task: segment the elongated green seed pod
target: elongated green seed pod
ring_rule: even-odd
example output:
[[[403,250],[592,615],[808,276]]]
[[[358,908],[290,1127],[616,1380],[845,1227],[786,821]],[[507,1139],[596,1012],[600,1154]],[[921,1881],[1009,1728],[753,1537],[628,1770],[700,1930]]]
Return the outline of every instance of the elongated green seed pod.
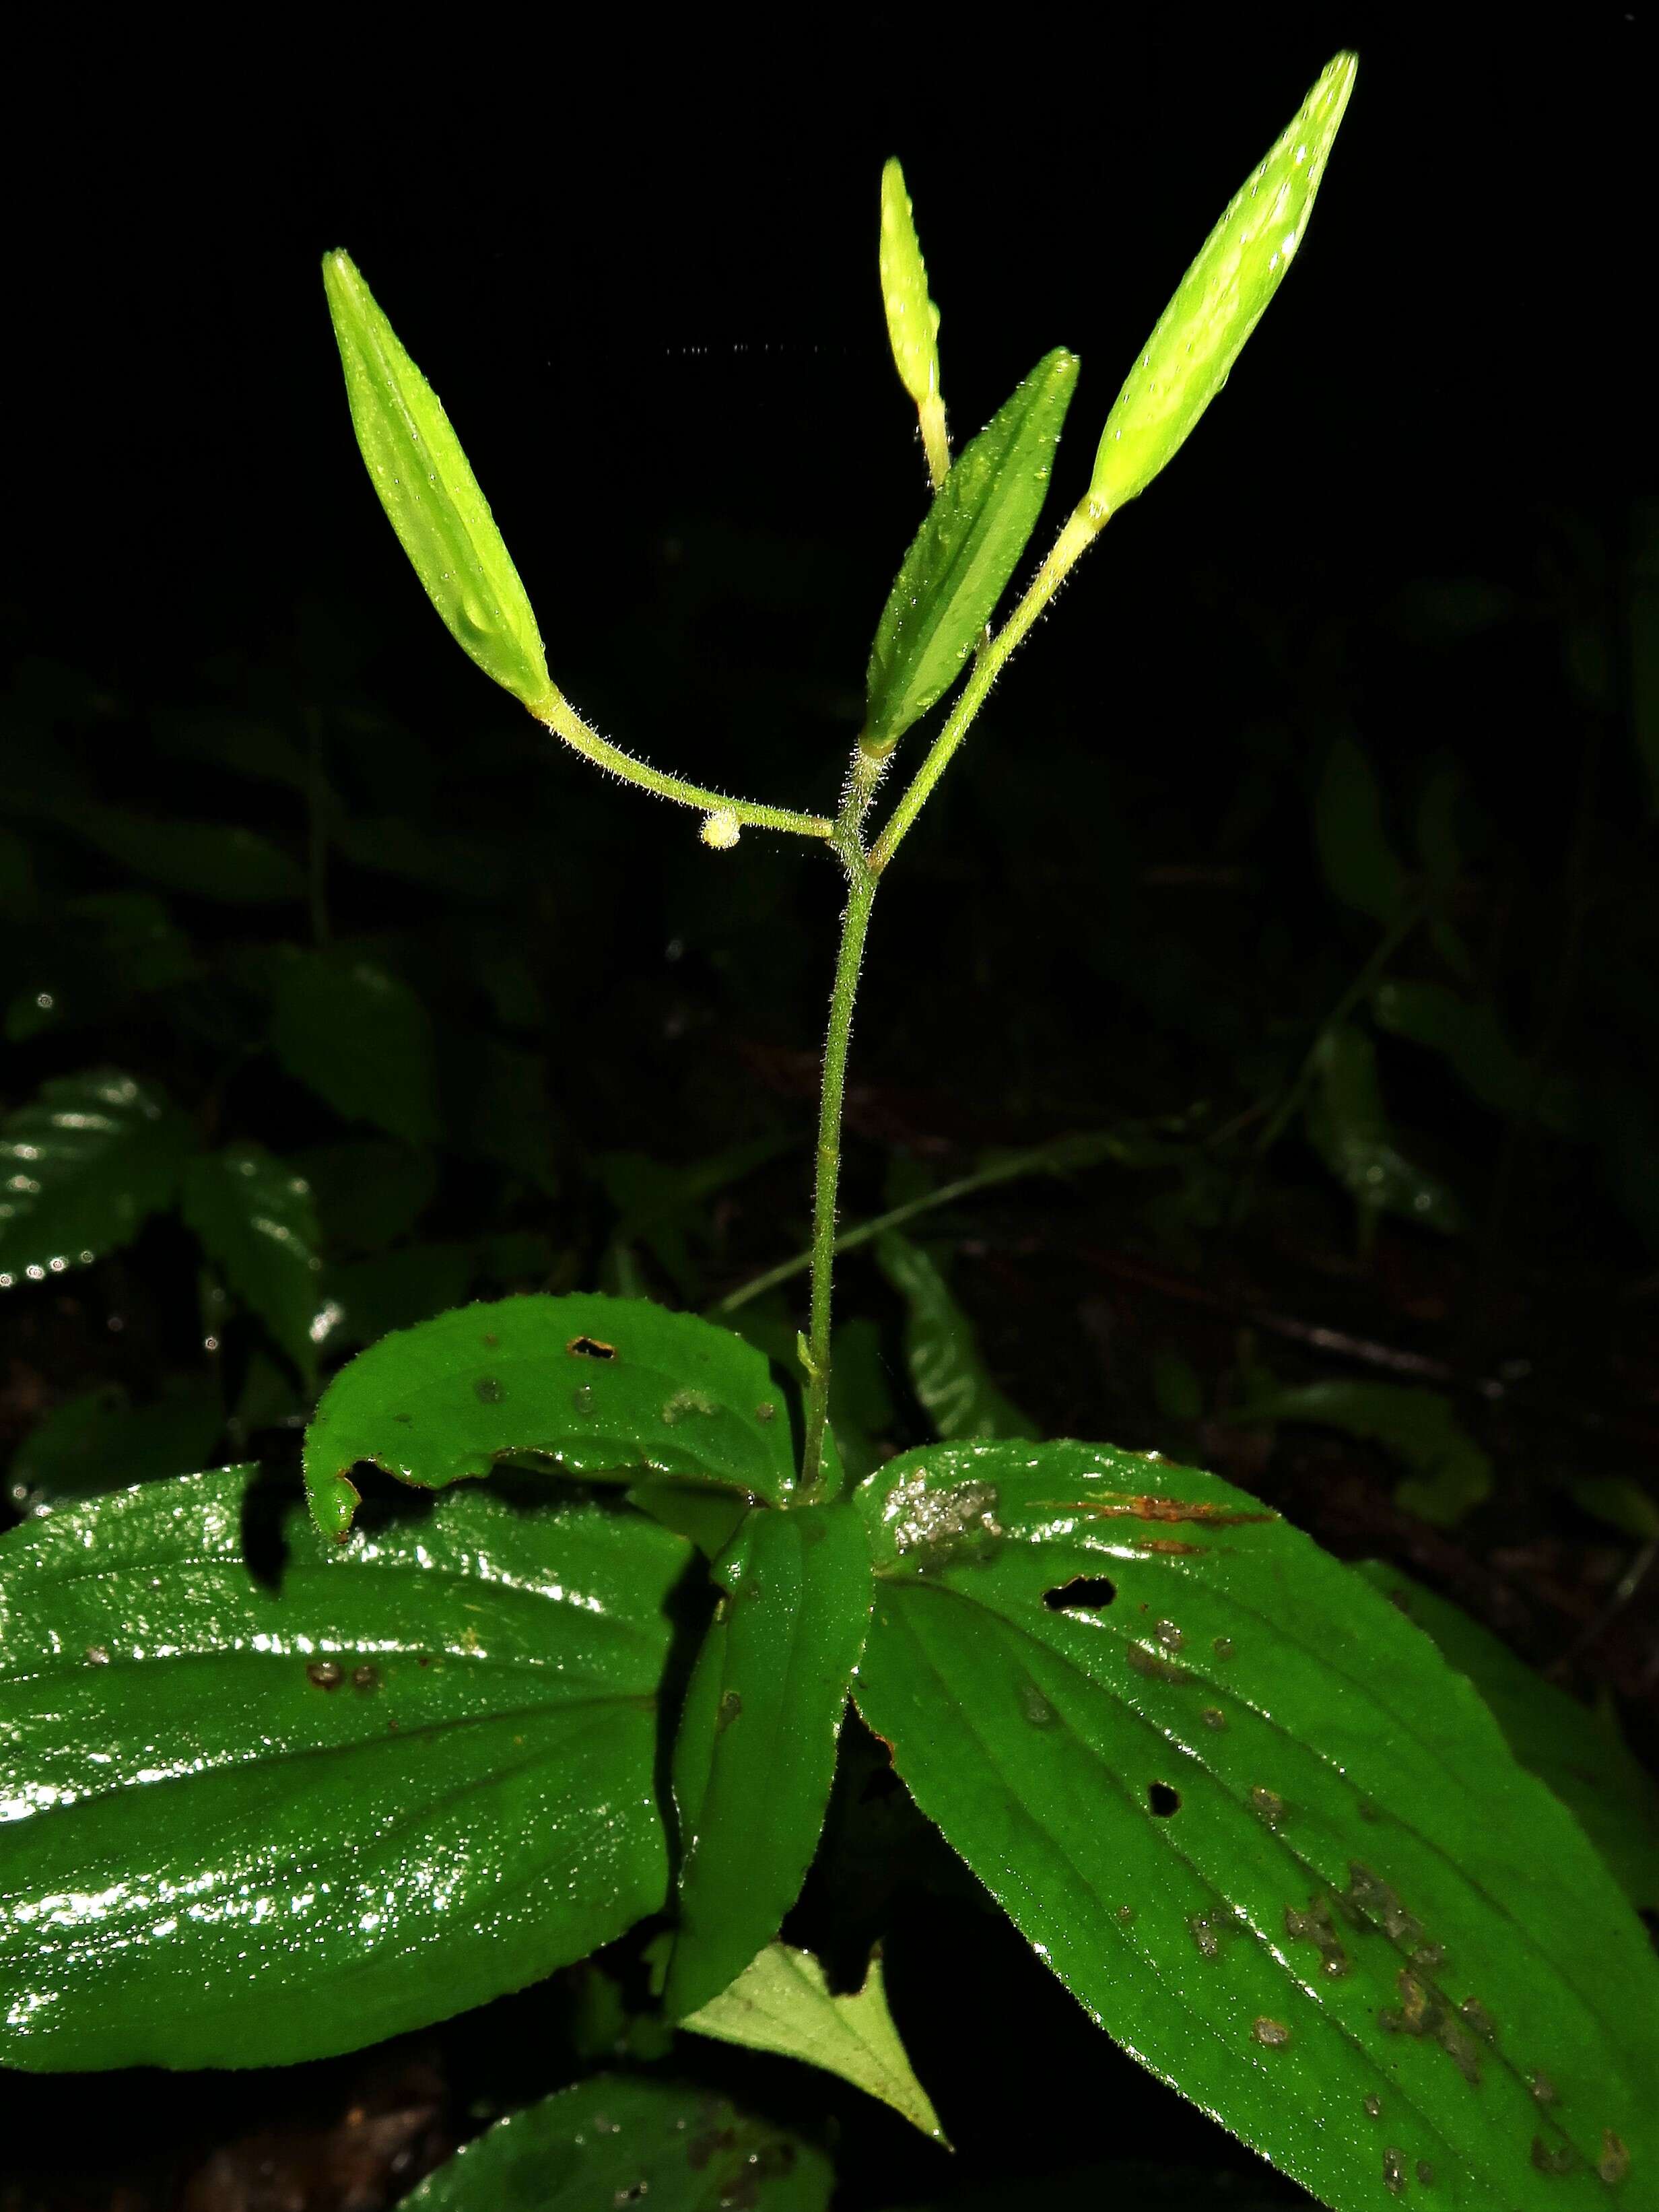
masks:
[[[382,504],[432,603],[462,648],[500,684],[535,710],[553,691],[534,614],[500,532],[441,402],[402,345],[348,254],[337,251],[325,256],[324,278],[358,443]]]
[[[1143,490],[1175,455],[1217,393],[1281,281],[1301,239],[1353,85],[1358,58],[1345,52],[1328,65],[1293,121],[1230,204],[1158,321],[1110,412],[1098,450],[1086,505],[1098,522]]]
[[[890,346],[900,380],[919,410],[939,391],[939,362],[937,345],[939,311],[929,296],[927,276],[913,219],[912,205],[899,161],[889,159],[882,174],[879,272]]]

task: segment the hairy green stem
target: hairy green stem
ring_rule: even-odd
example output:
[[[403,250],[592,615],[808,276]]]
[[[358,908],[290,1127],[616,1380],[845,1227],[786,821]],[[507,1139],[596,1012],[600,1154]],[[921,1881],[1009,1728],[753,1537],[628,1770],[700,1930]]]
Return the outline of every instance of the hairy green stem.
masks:
[[[828,1413],[831,1364],[832,1283],[845,1080],[855,997],[877,883],[865,848],[861,827],[884,772],[885,762],[867,754],[860,745],[855,745],[842,799],[833,829],[831,843],[848,875],[848,892],[836,961],[822,1073],[814,1192],[809,1328],[805,1350],[807,1387],[801,1480],[802,1496],[815,1497],[819,1487]]]
[[[712,814],[729,815],[738,823],[829,840],[837,826],[831,818],[738,799],[688,782],[636,760],[586,725],[558,691],[552,691],[532,709],[537,719],[586,759],[642,789],[674,802]]]

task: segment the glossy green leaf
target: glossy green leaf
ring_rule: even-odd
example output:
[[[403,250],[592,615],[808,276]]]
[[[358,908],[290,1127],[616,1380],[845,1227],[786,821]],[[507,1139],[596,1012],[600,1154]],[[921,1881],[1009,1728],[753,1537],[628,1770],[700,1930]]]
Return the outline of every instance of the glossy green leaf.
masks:
[[[887,2105],[933,2139],[945,2141],[936,2112],[912,2069],[886,2002],[879,1954],[871,1959],[863,1988],[852,1994],[832,1995],[823,1968],[811,1954],[776,1942],[760,1953],[732,1984],[681,2024],[697,2033],[750,2049],[794,2057],[840,2076]]]
[[[1222,386],[1300,246],[1331,148],[1352,92],[1357,65],[1355,56],[1344,52],[1327,67],[1292,122],[1228,207],[1157,324],[1110,412],[1097,453],[1088,500],[1092,509],[1107,515],[1138,495],[1172,459]]]
[[[412,1231],[436,1189],[436,1170],[430,1154],[405,1145],[367,1139],[315,1147],[295,1156],[294,1165],[310,1186],[331,1253],[347,1257],[380,1251]]]
[[[25,2069],[273,2064],[352,2048],[476,2005],[584,1955],[662,1904],[669,1869],[653,1782],[656,1695],[670,1641],[665,1602],[688,1557],[680,1541],[640,1516],[577,1504],[526,1510],[471,1489],[336,1545],[318,1536],[297,1505],[282,1517],[280,1559],[251,1471],[232,1469],[126,1491],[0,1537],[0,2057]]]
[[[465,2148],[404,2201],[400,2212],[598,2212],[638,2204],[643,2212],[827,2212],[835,2178],[824,2154],[799,2136],[743,2113],[718,2094],[652,2078],[610,2074],[595,2077],[507,2117]]]
[[[761,1507],[749,1513],[712,1570],[722,1594],[693,1670],[675,1745],[672,1779],[683,1857],[678,1885],[679,1923],[663,1999],[671,2018],[694,2013],[728,1987],[775,1933],[799,1893],[823,1827],[849,1686],[866,1637],[872,1596],[869,1555],[860,1517],[848,1504],[777,1511]]]
[[[128,1243],[151,1214],[173,1202],[183,1164],[195,1141],[190,1124],[157,1091],[116,1071],[99,1071],[49,1080],[33,1101],[8,1115],[0,1126],[0,1290],[64,1272]]]
[[[1625,1746],[1612,1719],[1598,1716],[1530,1666],[1458,1607],[1429,1591],[1387,1563],[1368,1560],[1355,1569],[1431,1638],[1449,1664],[1470,1680],[1489,1707],[1517,1760],[1549,1786],[1573,1813],[1633,1905],[1659,1911],[1659,1787]]]
[[[438,1122],[431,1027],[425,1008],[407,985],[367,957],[289,951],[272,967],[271,1046],[287,1072],[315,1092],[346,1120],[368,1122],[416,1147],[434,1140]]]
[[[939,1446],[894,1461],[858,1493],[877,1553],[878,1599],[855,1696],[916,1799],[1080,2002],[1142,2062],[1340,2212],[1388,2212],[1405,2188],[1472,2212],[1567,2212],[1609,2203],[1597,2167],[1628,2165],[1636,2192],[1659,2170],[1659,1969],[1643,1929],[1571,1814],[1514,1760],[1486,1705],[1419,1632],[1345,1567],[1231,1485],[1152,1457],[1072,1443]]]
[[[184,1379],[167,1388],[156,1401],[134,1408],[119,1386],[106,1384],[69,1399],[44,1417],[21,1442],[9,1466],[5,1491],[12,1504],[27,1517],[42,1517],[88,1497],[167,1475],[207,1461],[224,1425],[224,1413],[216,1383]]]
[[[938,1264],[927,1251],[896,1232],[889,1231],[877,1242],[877,1259],[884,1274],[905,1301],[904,1350],[911,1382],[918,1400],[939,1436],[948,1440],[972,1437],[1031,1437],[1038,1433],[1035,1425],[993,1381],[984,1364],[972,1323],[951,1294]]]
[[[262,1146],[245,1143],[192,1158],[185,1170],[182,1194],[183,1217],[234,1292],[251,1309],[305,1376],[313,1374],[319,1349],[329,1339],[336,1316],[325,1293],[318,1225],[309,1184]]]
[[[1316,1084],[1304,1115],[1309,1140],[1329,1171],[1348,1190],[1364,1215],[1389,1212],[1444,1234],[1456,1234],[1467,1225],[1463,1206],[1446,1182],[1412,1159],[1396,1139],[1387,1115],[1376,1075],[1375,1047],[1364,1031],[1349,1025],[1325,1030],[1316,1047],[1314,1060]]]
[[[1382,794],[1370,757],[1357,741],[1346,735],[1338,738],[1327,756],[1315,802],[1314,830],[1322,872],[1333,896],[1346,906],[1385,926],[1396,921],[1406,900],[1407,874],[1390,842],[1383,821]]]
[[[439,399],[401,344],[347,253],[334,251],[324,258],[324,277],[357,440],[380,499],[432,603],[457,642],[494,679],[534,710],[552,689],[533,612],[481,490]]]
[[[725,1489],[750,1498],[776,1502],[793,1480],[790,1433],[764,1360],[739,1339],[698,1317],[637,1301],[582,1294],[524,1297],[466,1307],[383,1339],[349,1364],[331,1382],[307,1433],[304,1462],[312,1509],[320,1528],[337,1536],[349,1528],[358,1494],[347,1477],[356,1462],[369,1462],[412,1485],[434,1488],[483,1475],[502,1458],[543,1460],[568,1476],[633,1483],[648,1478]]]
[[[140,815],[113,808],[78,806],[63,817],[64,825],[111,858],[172,891],[224,903],[249,904],[301,900],[306,893],[305,872],[290,855],[268,838],[239,826]]]
[[[1054,453],[1078,374],[1078,358],[1061,349],[1047,355],[960,456],[945,480],[902,562],[877,629],[867,673],[866,721],[861,742],[871,753],[884,753],[950,687],[975,649],[1027,545],[1042,508]]]
[[[1413,1471],[1395,1492],[1401,1507],[1440,1527],[1452,1527],[1491,1493],[1492,1461],[1459,1422],[1451,1400],[1443,1394],[1413,1386],[1344,1379],[1262,1391],[1224,1418],[1246,1423],[1291,1422],[1326,1427],[1382,1446]]]
[[[940,312],[929,296],[928,280],[914,222],[912,204],[899,161],[895,157],[884,163],[881,184],[879,275],[891,353],[902,383],[919,410],[937,399],[939,391],[939,362],[937,341]]]

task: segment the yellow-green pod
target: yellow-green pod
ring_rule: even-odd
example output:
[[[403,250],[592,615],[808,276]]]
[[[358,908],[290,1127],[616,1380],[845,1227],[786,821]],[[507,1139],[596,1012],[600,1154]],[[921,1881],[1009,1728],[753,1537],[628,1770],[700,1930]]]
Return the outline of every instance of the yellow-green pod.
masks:
[[[914,222],[912,204],[898,160],[887,161],[882,174],[879,273],[890,347],[899,377],[917,409],[935,489],[950,466],[940,384],[937,337],[940,313],[929,295],[927,275]]]
[[[1328,65],[1293,121],[1229,206],[1165,309],[1112,409],[1098,450],[1086,506],[1097,523],[1141,491],[1173,457],[1217,393],[1279,283],[1300,241],[1354,82],[1358,58],[1345,52]]]
[[[553,691],[533,611],[485,500],[441,404],[401,343],[348,254],[337,251],[324,257],[324,279],[358,443],[386,512],[433,604],[461,647],[492,678],[535,711]]]

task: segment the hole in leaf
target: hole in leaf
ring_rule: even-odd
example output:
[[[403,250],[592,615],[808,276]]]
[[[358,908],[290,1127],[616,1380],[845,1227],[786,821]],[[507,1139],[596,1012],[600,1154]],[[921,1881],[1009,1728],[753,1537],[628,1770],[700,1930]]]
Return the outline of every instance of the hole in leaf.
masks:
[[[1078,1576],[1066,1584],[1047,1590],[1042,1597],[1045,1607],[1053,1611],[1093,1611],[1102,1609],[1113,1602],[1116,1595],[1116,1587],[1109,1577]]]
[[[609,1361],[617,1358],[617,1348],[612,1345],[586,1335],[579,1335],[568,1341],[567,1352],[572,1356]]]
[[[1172,1785],[1155,1781],[1150,1784],[1148,1795],[1151,1812],[1157,1817],[1168,1817],[1178,1810],[1181,1803],[1180,1793]]]

